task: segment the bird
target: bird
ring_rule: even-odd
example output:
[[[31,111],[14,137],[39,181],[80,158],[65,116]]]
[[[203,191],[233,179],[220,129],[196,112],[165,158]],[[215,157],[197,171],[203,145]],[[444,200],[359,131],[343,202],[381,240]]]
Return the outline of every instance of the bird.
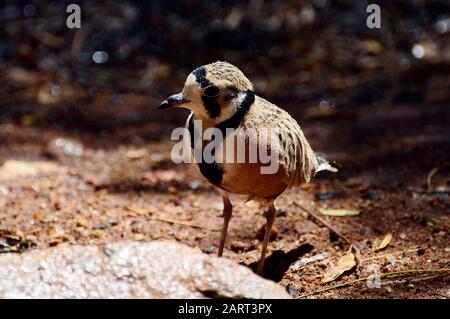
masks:
[[[216,160],[208,162],[204,161],[197,162],[201,174],[220,191],[223,202],[223,222],[217,256],[222,256],[233,208],[229,197],[230,193],[247,195],[249,199],[255,200],[267,208],[263,214],[266,220],[265,230],[257,273],[263,274],[266,253],[272,228],[276,216],[275,199],[288,189],[310,181],[317,172],[324,170],[333,172],[337,171],[322,153],[313,151],[297,121],[281,108],[256,94],[252,83],[239,68],[227,62],[218,61],[195,68],[188,76],[181,92],[170,96],[159,105],[160,110],[175,107],[185,108],[191,111],[187,119],[185,127],[190,136],[190,145],[195,153],[195,146],[199,146],[201,151],[205,149],[205,141],[194,138],[196,131],[200,137],[208,128],[213,128],[223,133],[224,140],[218,142],[218,146],[212,154]],[[256,142],[268,148],[269,152],[275,154],[277,169],[274,173],[262,174],[261,168],[266,164],[259,159],[252,162],[226,161],[222,158],[233,149],[226,147],[227,130],[238,130],[244,141],[244,151],[248,152]],[[276,132],[276,138],[259,138],[263,130]],[[199,121],[202,127],[193,125]]]

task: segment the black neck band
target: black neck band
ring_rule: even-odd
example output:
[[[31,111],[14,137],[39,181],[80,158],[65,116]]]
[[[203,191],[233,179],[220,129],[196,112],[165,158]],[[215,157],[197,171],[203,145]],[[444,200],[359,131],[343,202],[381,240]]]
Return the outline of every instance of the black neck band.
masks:
[[[238,128],[244,117],[250,109],[255,100],[255,95],[253,91],[249,90],[245,94],[244,100],[238,108],[235,114],[230,118],[216,125],[215,127],[220,129],[224,138],[226,135],[226,129],[229,128],[234,129]],[[201,172],[212,184],[219,185],[221,184],[223,175],[223,171],[221,167],[215,162],[211,163],[207,163],[203,162],[198,163]],[[188,125],[191,141],[191,146],[195,153],[194,126],[194,118],[193,114],[190,118]]]
[[[215,127],[220,129],[224,137],[225,135],[227,127],[228,128],[236,129],[239,125],[244,117],[250,109],[255,100],[255,95],[253,91],[249,90],[245,92],[245,97],[243,101],[240,105],[235,113],[235,114],[228,119],[215,125]]]

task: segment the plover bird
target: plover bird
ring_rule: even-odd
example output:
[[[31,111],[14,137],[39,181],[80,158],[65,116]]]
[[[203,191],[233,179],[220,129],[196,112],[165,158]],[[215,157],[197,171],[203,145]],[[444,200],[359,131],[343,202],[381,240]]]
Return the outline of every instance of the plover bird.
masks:
[[[266,219],[265,232],[257,272],[262,274],[268,244],[272,227],[276,214],[274,203],[275,199],[288,188],[307,182],[320,170],[336,171],[321,154],[313,152],[298,123],[287,112],[255,94],[252,83],[238,68],[227,62],[216,62],[196,68],[189,74],[181,93],[172,95],[160,104],[159,108],[180,107],[192,110],[185,125],[190,134],[190,143],[194,152],[199,145],[200,151],[196,155],[200,154],[196,161],[203,176],[221,191],[223,202],[223,215],[224,219],[218,251],[218,256],[222,256],[229,222],[232,215],[232,205],[227,194],[231,193],[248,195],[250,199],[257,200],[268,208],[264,215]],[[251,155],[246,156],[244,161],[237,159],[240,145],[227,147],[227,139],[239,140],[235,136],[244,137],[241,140],[245,155],[265,147],[275,161],[276,170],[264,173],[262,169],[268,165],[259,158],[250,162]],[[218,130],[223,135],[223,140],[209,137],[217,143],[212,161],[201,161],[207,141],[198,139],[210,128]],[[226,160],[230,151],[235,151],[230,160]],[[229,134],[230,131],[239,131],[237,135]],[[195,124],[201,122],[201,127]]]

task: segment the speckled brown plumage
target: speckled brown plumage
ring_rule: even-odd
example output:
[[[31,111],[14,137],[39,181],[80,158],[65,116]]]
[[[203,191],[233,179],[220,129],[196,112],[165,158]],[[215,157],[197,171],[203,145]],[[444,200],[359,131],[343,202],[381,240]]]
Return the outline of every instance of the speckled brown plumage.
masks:
[[[253,90],[253,85],[243,73],[236,67],[226,62],[219,61],[203,66],[206,71],[206,76],[209,81],[216,84],[225,86],[227,85],[235,87],[239,91]]]
[[[297,121],[281,108],[254,94],[252,84],[238,68],[226,62],[215,62],[195,69],[187,78],[183,91],[162,103],[165,109],[172,100],[182,101],[173,104],[192,110],[186,125],[192,136],[194,132],[193,120],[202,120],[203,131],[211,127],[219,128],[224,134],[226,128],[238,129],[237,134],[245,143],[246,162],[237,162],[236,145],[234,161],[224,161],[228,153],[226,139],[236,138],[231,134],[216,148],[214,163],[199,163],[200,171],[207,179],[221,190],[224,204],[224,221],[218,255],[222,255],[228,226],[232,213],[232,206],[227,193],[246,194],[251,199],[256,199],[269,207],[265,215],[267,220],[258,272],[262,273],[269,236],[276,214],[274,201],[284,190],[304,182],[309,182],[316,172],[323,170],[335,171],[321,154],[314,153]],[[277,156],[278,170],[271,174],[261,174],[261,167],[268,164],[260,161],[249,162],[247,155],[254,143],[266,147]],[[272,140],[263,134],[272,135]],[[207,142],[202,141],[203,148]]]

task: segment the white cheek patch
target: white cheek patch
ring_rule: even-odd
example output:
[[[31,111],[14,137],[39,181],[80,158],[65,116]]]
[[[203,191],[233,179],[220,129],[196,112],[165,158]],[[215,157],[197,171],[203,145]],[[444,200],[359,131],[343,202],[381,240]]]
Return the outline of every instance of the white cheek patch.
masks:
[[[221,112],[219,117],[216,118],[216,122],[219,123],[229,119],[230,118],[234,115],[240,106],[244,101],[246,96],[245,92],[241,92],[233,100],[229,102],[227,106],[223,108],[221,108]]]
[[[229,108],[230,114],[229,118],[230,117],[236,113],[236,112],[242,104],[243,104],[246,97],[246,93],[244,92],[240,92],[236,98],[230,104],[231,107]]]
[[[246,93],[242,92],[238,94],[237,98],[235,98],[235,109],[237,109],[244,101],[246,97]]]

